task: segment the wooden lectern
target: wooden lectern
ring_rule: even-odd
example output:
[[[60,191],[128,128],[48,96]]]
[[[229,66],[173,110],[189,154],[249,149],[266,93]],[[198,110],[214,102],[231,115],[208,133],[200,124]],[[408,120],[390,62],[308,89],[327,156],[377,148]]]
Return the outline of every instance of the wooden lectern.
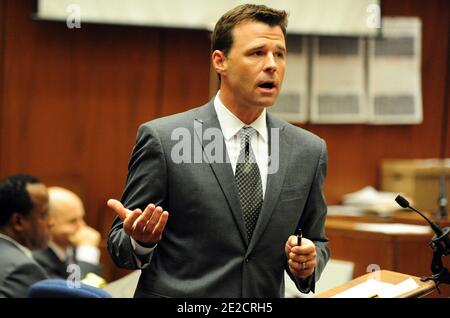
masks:
[[[315,298],[330,298],[345,291],[371,279],[375,279],[382,282],[393,284],[397,284],[402,282],[409,278],[411,278],[416,282],[419,287],[411,291],[402,294],[397,297],[400,298],[416,298],[423,297],[431,293],[435,290],[435,284],[433,281],[429,281],[423,282],[417,277],[386,270],[381,270],[361,276],[332,289],[321,293],[315,296]]]

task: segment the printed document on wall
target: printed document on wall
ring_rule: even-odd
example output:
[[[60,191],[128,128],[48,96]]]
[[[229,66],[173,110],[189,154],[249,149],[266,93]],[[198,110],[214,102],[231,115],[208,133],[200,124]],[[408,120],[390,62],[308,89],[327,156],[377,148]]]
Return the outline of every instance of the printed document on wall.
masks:
[[[288,35],[286,41],[287,51],[285,75],[281,91],[274,106],[268,108],[269,111],[276,116],[292,123],[305,123],[308,118],[308,53],[308,40],[305,36],[292,35]]]
[[[311,96],[311,108],[310,121],[316,123],[362,123],[367,121],[367,109],[365,83],[365,40],[357,37],[316,37],[313,42],[312,65]]]
[[[369,40],[368,50],[369,122],[375,124],[416,124],[421,123],[423,119],[422,108],[421,73],[421,21],[417,18],[405,18],[385,17],[382,21],[382,37]]]

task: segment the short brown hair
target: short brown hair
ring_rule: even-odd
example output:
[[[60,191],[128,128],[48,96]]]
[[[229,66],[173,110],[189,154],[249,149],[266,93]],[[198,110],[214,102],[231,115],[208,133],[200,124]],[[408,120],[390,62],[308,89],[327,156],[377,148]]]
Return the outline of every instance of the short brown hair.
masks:
[[[264,5],[244,4],[236,7],[225,13],[217,22],[212,37],[212,51],[218,50],[222,51],[226,56],[229,52],[233,43],[233,35],[232,33],[235,26],[245,20],[249,20],[261,22],[273,27],[274,26],[280,26],[284,35],[286,36],[286,31],[288,20],[288,15],[286,11],[273,9]]]

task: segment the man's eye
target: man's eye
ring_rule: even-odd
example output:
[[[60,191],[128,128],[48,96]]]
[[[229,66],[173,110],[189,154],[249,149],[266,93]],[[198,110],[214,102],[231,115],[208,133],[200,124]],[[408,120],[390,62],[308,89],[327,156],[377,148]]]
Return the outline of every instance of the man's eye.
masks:
[[[278,56],[276,57],[283,58],[285,57],[285,54],[282,52],[278,52],[276,55]]]
[[[263,52],[261,51],[260,51],[253,52],[253,55],[256,56],[262,56],[263,54]]]

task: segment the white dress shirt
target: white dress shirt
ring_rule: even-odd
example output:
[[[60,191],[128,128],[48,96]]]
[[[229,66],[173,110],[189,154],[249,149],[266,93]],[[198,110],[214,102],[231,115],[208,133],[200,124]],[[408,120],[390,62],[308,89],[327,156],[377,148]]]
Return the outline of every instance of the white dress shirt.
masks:
[[[74,259],[73,250],[69,247],[65,250],[60,247],[53,242],[49,240],[48,245],[56,255],[62,262],[66,262],[69,258],[75,261],[81,261],[95,265],[99,265],[100,261],[100,250],[95,246],[87,245],[83,245],[76,247],[76,260]]]
[[[263,199],[264,197],[267,183],[268,161],[269,156],[268,149],[268,134],[266,118],[266,109],[264,109],[260,116],[255,121],[248,125],[244,123],[229,110],[220,100],[219,91],[214,100],[214,105],[224,138],[225,140],[226,148],[234,174],[241,149],[241,140],[239,132],[244,126],[250,126],[258,132],[257,134],[253,134],[250,143],[260,172],[263,192]]]

